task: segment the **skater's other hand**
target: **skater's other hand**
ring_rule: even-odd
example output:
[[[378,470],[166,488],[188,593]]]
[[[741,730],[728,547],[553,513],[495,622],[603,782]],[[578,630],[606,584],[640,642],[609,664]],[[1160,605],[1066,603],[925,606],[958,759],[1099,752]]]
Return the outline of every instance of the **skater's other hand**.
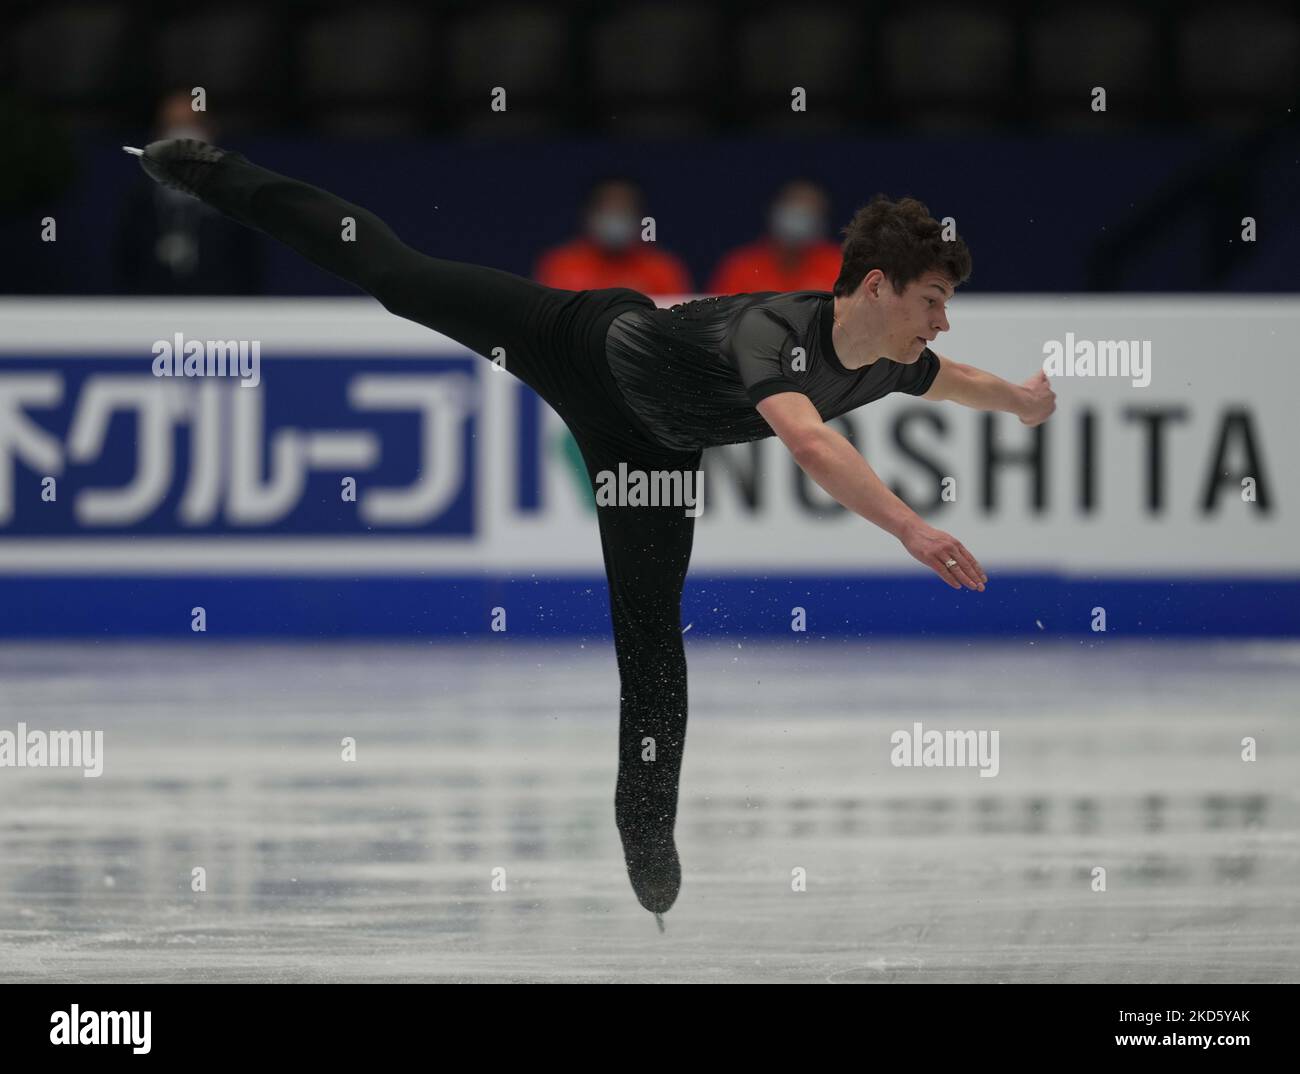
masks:
[[[1045,373],[1041,368],[1022,385],[1023,401],[1018,417],[1022,423],[1032,427],[1043,423],[1056,409],[1056,396]]]
[[[959,589],[964,585],[975,591],[984,591],[987,576],[978,562],[954,536],[919,521],[915,526],[906,532],[901,539],[904,546],[913,557],[933,570],[952,588]],[[945,565],[951,560],[956,562],[951,568]]]

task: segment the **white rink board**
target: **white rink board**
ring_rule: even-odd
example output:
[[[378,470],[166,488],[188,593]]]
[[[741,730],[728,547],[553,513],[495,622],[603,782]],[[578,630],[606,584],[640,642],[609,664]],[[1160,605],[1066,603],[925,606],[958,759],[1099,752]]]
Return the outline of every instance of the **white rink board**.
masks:
[[[1045,510],[1032,511],[1026,467],[1002,466],[995,508],[982,506],[982,415],[959,406],[897,395],[852,412],[860,448],[883,479],[917,498],[931,495],[936,478],[894,443],[895,422],[904,411],[928,411],[942,419],[914,418],[905,435],[957,486],[957,501],[926,517],[957,535],[988,569],[1074,573],[1230,576],[1299,574],[1296,459],[1300,454],[1300,431],[1292,411],[1300,392],[1300,370],[1291,352],[1300,303],[1293,298],[959,296],[950,306],[951,331],[934,345],[945,355],[1021,382],[1042,365],[1044,343],[1055,338],[1150,340],[1153,378],[1146,388],[1121,378],[1057,378],[1058,411],[1046,427]],[[524,514],[515,509],[515,381],[482,363],[479,515],[471,538],[353,537],[80,537],[71,542],[2,540],[8,571],[142,573],[174,571],[360,573],[500,571],[589,572],[599,565],[598,535],[568,467],[548,451],[542,511]],[[0,300],[0,355],[32,356],[58,365],[138,349],[144,364],[152,341],[182,330],[188,338],[238,335],[261,340],[264,362],[279,354],[464,356],[464,348],[361,298],[280,300]],[[811,501],[833,508],[822,514],[796,495],[797,469],[777,440],[760,442],[759,506],[746,507],[720,464],[730,458],[748,466],[751,446],[709,451],[704,513],[697,526],[692,570],[773,574],[920,571],[889,536],[840,509],[814,487]],[[1226,413],[1236,411],[1249,425],[1260,462],[1258,478],[1273,506],[1267,515],[1226,486],[1212,514],[1200,507]],[[1149,427],[1124,415],[1130,408],[1180,410],[1185,417],[1167,422],[1163,439],[1163,510],[1147,511]],[[1080,511],[1080,417],[1087,410],[1095,415],[1095,509]],[[996,416],[997,436],[1003,451],[1026,447],[1034,434],[1009,415]],[[1244,466],[1240,437],[1224,457],[1234,475]]]

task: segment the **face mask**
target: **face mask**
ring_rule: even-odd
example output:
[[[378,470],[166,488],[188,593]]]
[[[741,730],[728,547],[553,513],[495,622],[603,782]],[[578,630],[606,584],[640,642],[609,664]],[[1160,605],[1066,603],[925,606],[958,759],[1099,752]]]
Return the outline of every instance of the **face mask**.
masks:
[[[613,210],[605,210],[595,213],[591,219],[591,232],[597,243],[610,250],[621,250],[630,245],[637,234],[637,219],[629,213]]]
[[[780,241],[793,245],[805,245],[819,237],[823,229],[820,215],[802,205],[790,204],[777,207],[773,214],[771,224],[773,236]]]

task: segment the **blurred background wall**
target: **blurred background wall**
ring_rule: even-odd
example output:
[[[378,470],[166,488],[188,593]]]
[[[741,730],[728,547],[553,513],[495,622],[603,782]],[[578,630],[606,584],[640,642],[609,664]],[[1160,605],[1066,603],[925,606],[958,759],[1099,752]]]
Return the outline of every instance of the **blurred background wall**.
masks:
[[[114,254],[122,207],[143,180],[116,147],[160,135],[159,110],[169,94],[205,90],[204,120],[214,141],[375,208],[412,243],[431,252],[530,274],[544,252],[574,234],[589,186],[612,173],[634,178],[659,226],[658,242],[686,267],[692,290],[705,291],[722,256],[765,230],[765,208],[782,182],[805,176],[825,187],[831,232],[876,190],[919,195],[936,213],[953,216],[977,253],[970,290],[1294,290],[1291,246],[1300,235],[1296,182],[1300,5],[1280,2],[1050,2],[978,4],[592,3],[227,3],[212,11],[171,3],[50,3],[10,5],[0,49],[0,130],[7,162],[0,180],[0,242],[24,257],[4,259],[0,288],[12,293],[112,293],[132,290]],[[284,250],[266,247],[255,255],[260,271],[193,289],[248,294],[351,293]],[[65,223],[59,252],[34,240],[32,214],[54,214]],[[1221,221],[1249,214],[1269,222],[1246,248]],[[1106,91],[1106,111],[1092,109],[1096,86]],[[795,86],[806,93],[806,109],[791,109]],[[492,107],[496,87],[506,90],[504,111]]]
[[[148,181],[120,148],[167,136],[203,137],[374,210],[416,248],[573,286],[634,285],[660,298],[716,291],[830,289],[838,228],[876,191],[915,195],[955,223],[974,251],[974,276],[955,300],[946,352],[1019,382],[1040,363],[1045,339],[1150,340],[1156,372],[1147,389],[1102,379],[1057,383],[1062,408],[1046,428],[896,397],[839,422],[900,495],[964,538],[995,577],[978,610],[912,571],[902,552],[814,490],[772,441],[707,452],[707,496],[683,613],[699,634],[787,633],[792,603],[816,609],[811,629],[826,634],[1062,633],[1093,637],[1092,609],[1105,605],[1129,633],[1300,634],[1294,424],[1299,152],[1300,3],[1047,3],[589,3],[14,3],[0,29],[0,526],[0,632],[9,636],[189,634],[191,606],[211,607],[213,635],[482,634],[496,605],[519,609],[512,631],[602,634],[607,610],[596,532],[572,439],[533,394],[445,339],[399,320],[292,252]],[[465,403],[436,461],[443,498],[402,524],[364,515],[369,492],[419,485],[422,413],[378,413],[356,404],[358,385],[410,376]],[[158,381],[148,373],[153,341],[186,337],[260,340],[266,365],[262,388]],[[352,461],[317,468],[302,462],[314,435],[361,447]],[[934,475],[954,474],[965,491],[956,505],[930,502]],[[627,220],[654,217],[655,242],[628,241]],[[360,476],[359,502],[338,502],[340,475]],[[1258,499],[1237,495],[1243,477],[1258,481]],[[42,499],[45,478],[58,478],[58,500]]]

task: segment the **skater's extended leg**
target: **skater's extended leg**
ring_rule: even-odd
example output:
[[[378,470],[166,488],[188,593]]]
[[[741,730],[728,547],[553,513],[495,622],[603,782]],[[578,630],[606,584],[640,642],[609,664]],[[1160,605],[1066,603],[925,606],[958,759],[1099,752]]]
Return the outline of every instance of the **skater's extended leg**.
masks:
[[[633,887],[643,907],[661,913],[674,903],[680,886],[680,867],[673,838],[687,721],[687,671],[679,606],[691,552],[695,520],[681,502],[667,506],[601,506],[598,501],[597,512],[610,596],[610,605],[620,682],[619,766],[615,801],[617,822]],[[659,457],[619,457],[578,437],[593,484],[599,484],[601,470],[616,477],[620,460],[632,471],[681,475],[680,488],[697,491],[700,452]]]
[[[159,181],[193,194],[223,213],[290,246],[317,265],[365,290],[393,313],[444,334],[487,358],[500,359],[506,370],[530,385],[568,420],[576,396],[590,395],[593,378],[586,360],[596,345],[604,346],[599,315],[617,301],[649,301],[625,288],[577,292],[550,288],[511,273],[488,267],[429,256],[407,245],[374,213],[317,187],[253,164],[240,154],[184,139],[150,144],[141,161],[147,172]]]

